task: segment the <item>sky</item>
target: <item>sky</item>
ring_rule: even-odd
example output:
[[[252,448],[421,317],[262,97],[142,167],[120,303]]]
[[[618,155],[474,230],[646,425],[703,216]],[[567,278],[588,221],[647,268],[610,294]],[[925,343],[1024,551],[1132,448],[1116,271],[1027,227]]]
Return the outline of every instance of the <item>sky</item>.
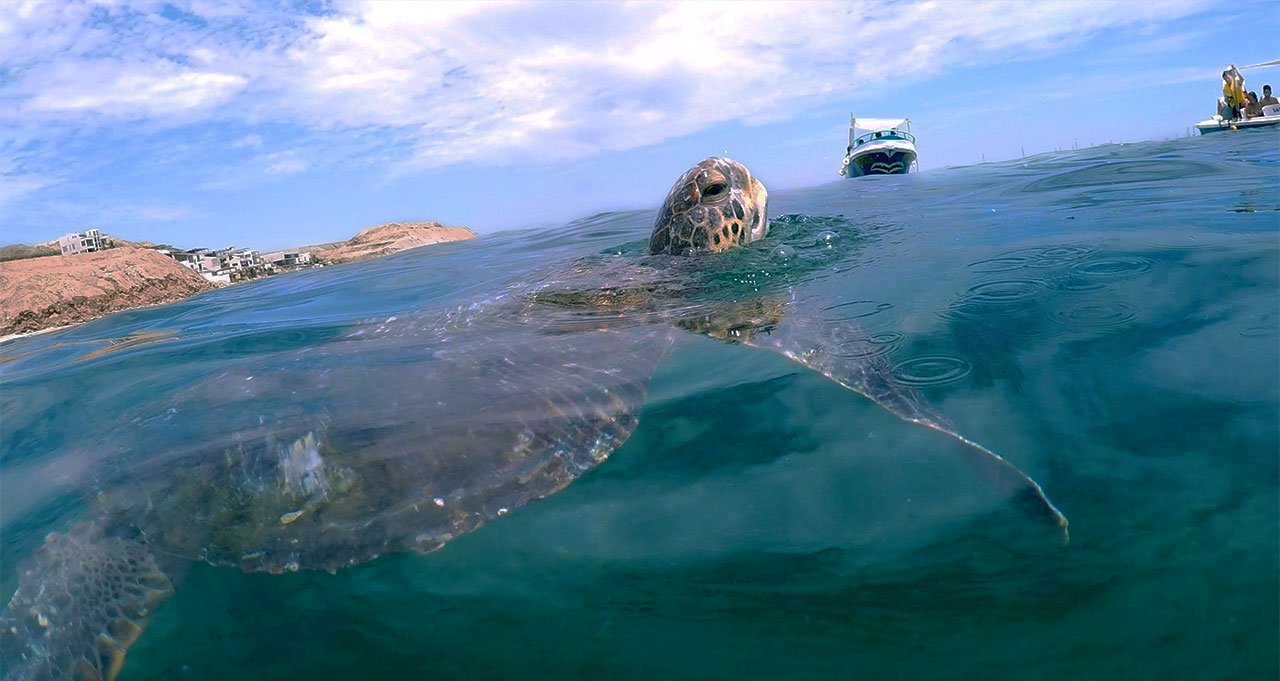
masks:
[[[839,2],[336,2],[3,0],[0,4],[0,243],[34,243],[93,227],[123,238],[184,246],[278,248],[347,238],[364,227],[388,221],[435,220],[484,232],[556,225],[601,211],[656,207],[681,171],[708,155],[727,155],[744,163],[773,190],[837,182],[851,115],[912,118],[922,171],[1019,157],[1061,148],[1182,136],[1214,112],[1222,68],[1280,59],[1280,4],[1270,0],[859,0]],[[1245,70],[1248,90],[1280,79],[1280,68]]]

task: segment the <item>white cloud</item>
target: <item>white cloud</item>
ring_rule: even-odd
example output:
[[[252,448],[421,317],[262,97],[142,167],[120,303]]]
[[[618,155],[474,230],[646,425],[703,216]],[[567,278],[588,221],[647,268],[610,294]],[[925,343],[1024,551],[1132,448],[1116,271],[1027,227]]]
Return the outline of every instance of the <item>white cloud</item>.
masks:
[[[67,227],[98,226],[118,227],[151,222],[174,222],[190,218],[194,214],[188,208],[167,202],[138,202],[126,200],[116,200],[89,204],[73,201],[53,201],[46,205],[47,222]]]
[[[1085,73],[1056,76],[1037,84],[1037,97],[1044,102],[1063,101],[1094,97],[1113,97],[1122,102],[1125,95],[1147,94],[1152,90],[1188,83],[1214,83],[1219,77],[1220,69],[1212,67],[1207,69],[1191,68],[1169,68],[1150,70],[1113,72],[1104,74]],[[964,127],[973,124],[975,119],[988,119],[1026,110],[1025,102],[1015,99],[998,97],[996,92],[970,93],[951,101],[939,102],[948,113],[946,122],[941,122],[940,126]]]
[[[38,190],[58,183],[57,179],[45,176],[28,174],[24,175],[5,174],[0,176],[0,210],[16,202],[23,197],[33,193]]]
[[[0,214],[25,197],[43,188],[58,184],[63,181],[61,177],[27,170],[13,152],[12,145],[0,142]]]
[[[784,118],[826,98],[847,98],[860,89],[904,85],[960,66],[1047,55],[1110,28],[1146,26],[1193,13],[1209,4],[1204,0],[1135,3],[1130,0],[1067,0],[1031,3],[1003,0],[818,3],[408,3],[346,2],[320,17],[265,10],[252,3],[236,8],[190,0],[173,12],[151,4],[21,3],[0,8],[0,60],[12,66],[18,117],[111,122],[118,119],[289,123],[328,133],[377,131],[382,140],[396,139],[402,166],[425,168],[461,163],[499,164],[515,159],[565,159],[636,148],[736,120],[751,122]],[[266,173],[302,173],[308,164],[294,154],[267,159]],[[250,134],[231,146],[259,148],[262,139]]]
[[[143,221],[168,222],[185,218],[190,215],[190,211],[179,206],[163,205],[142,205],[138,206],[121,207],[120,211],[122,215],[138,220]]]
[[[249,134],[235,141],[231,144],[231,148],[259,148],[263,145],[263,141],[262,137],[256,134]]]
[[[1134,25],[1188,13],[1202,3],[1188,2],[1138,6],[1125,2],[1020,3],[994,2],[880,4],[746,3],[643,4],[623,6],[558,6],[552,21],[545,6],[463,5],[454,12],[432,12],[440,5],[362,4],[343,14],[308,21],[309,38],[290,51],[291,71],[300,74],[291,115],[325,127],[379,126],[406,129],[415,149],[410,164],[426,168],[466,161],[490,163],[512,158],[574,158],[601,151],[635,148],[733,120],[765,120],[784,117],[803,103],[893,81],[896,86],[968,62],[1032,56],[1063,47],[1108,27]],[[903,42],[903,26],[911,26],[913,42]]]
[[[249,80],[242,76],[223,73],[194,71],[173,66],[155,65],[155,72],[147,73],[112,62],[85,62],[75,65],[61,65],[56,69],[68,73],[54,73],[53,83],[37,92],[24,104],[26,112],[70,112],[138,117],[165,117],[192,109],[214,106],[230,102]]]
[[[261,159],[265,165],[264,172],[269,175],[290,175],[299,173],[308,169],[311,166],[294,151],[286,151],[267,155]]]

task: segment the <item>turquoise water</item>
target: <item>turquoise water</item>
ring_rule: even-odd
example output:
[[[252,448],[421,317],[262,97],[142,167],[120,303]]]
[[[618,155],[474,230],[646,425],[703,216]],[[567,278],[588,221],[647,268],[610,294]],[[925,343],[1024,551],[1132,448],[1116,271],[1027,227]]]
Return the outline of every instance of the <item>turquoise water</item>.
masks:
[[[612,457],[561,492],[504,516],[428,555],[396,554],[340,571],[267,575],[196,564],[132,651],[121,679],[466,678],[1275,679],[1280,672],[1280,148],[1275,132],[1253,132],[1105,147],[907,176],[866,178],[770,195],[771,237],[716,265],[713,275],[730,289],[824,301],[829,323],[859,326],[889,360],[895,382],[919,389],[963,434],[1000,452],[1036,479],[1072,522],[1068,546],[1012,508],[982,503],[984,481],[946,455],[928,433],[776,354],[691,336],[656,370],[637,431]],[[129,407],[208,381],[233,364],[315,350],[370,319],[456,308],[520,283],[535,269],[593,254],[642,250],[654,214],[644,211],[600,214],[552,230],[498,234],[361,263],[272,278],[1,345],[0,598],[15,590],[20,563],[51,533],[91,517],[95,479],[113,462],[108,435]]]

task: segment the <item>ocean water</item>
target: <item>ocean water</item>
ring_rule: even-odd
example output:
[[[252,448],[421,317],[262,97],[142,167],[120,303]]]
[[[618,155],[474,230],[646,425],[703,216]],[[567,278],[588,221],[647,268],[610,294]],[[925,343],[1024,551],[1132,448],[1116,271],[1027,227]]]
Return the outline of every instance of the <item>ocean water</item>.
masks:
[[[1037,480],[1071,522],[1070,543],[990,495],[982,478],[953,460],[929,433],[777,354],[689,335],[655,371],[637,431],[603,463],[560,492],[505,515],[429,554],[393,554],[331,573],[308,570],[272,575],[196,563],[130,653],[121,679],[561,678],[566,679],[1273,679],[1280,675],[1280,137],[1270,130],[1106,147],[912,175],[837,181],[817,188],[770,193],[771,237],[708,267],[727,292],[821,301],[822,323],[861,329],[898,386],[919,391],[966,436],[997,451]],[[21,566],[49,534],[92,518],[103,475],[167,453],[113,450],[122,413],[212,380],[230,366],[313,353],[361,325],[481,302],[547,268],[591,255],[640,253],[655,215],[639,211],[598,214],[555,229],[501,233],[361,263],[276,277],[0,345],[0,599],[13,595]]]

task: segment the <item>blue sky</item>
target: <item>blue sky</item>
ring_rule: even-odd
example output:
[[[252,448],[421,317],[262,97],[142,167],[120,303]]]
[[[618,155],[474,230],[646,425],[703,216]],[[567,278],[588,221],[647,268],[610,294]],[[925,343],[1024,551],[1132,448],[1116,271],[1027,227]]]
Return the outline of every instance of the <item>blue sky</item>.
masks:
[[[157,2],[6,1],[0,5],[0,243],[35,242],[92,226],[118,236],[192,246],[240,245],[266,249],[346,238],[363,227],[392,220],[433,220],[490,231],[556,224],[603,210],[655,207],[680,171],[707,155],[726,154],[747,164],[772,189],[808,186],[835,181],[850,116],[911,116],[924,170],[1092,144],[1172,137],[1214,112],[1221,68],[1280,58],[1280,3],[1250,2],[1094,0],[873,0],[846,2],[623,3]],[[1280,79],[1280,68],[1245,71],[1249,90]]]

